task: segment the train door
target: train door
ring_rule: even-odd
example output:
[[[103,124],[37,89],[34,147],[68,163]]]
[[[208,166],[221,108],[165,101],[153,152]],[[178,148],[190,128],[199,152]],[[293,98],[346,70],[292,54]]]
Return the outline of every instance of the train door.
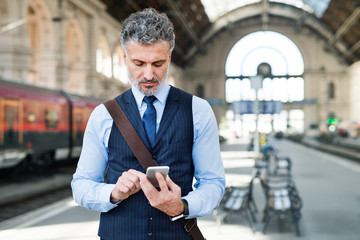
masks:
[[[73,114],[72,125],[73,126],[72,130],[73,146],[72,150],[72,154],[71,154],[73,158],[80,156],[81,149],[83,136],[85,128],[84,125],[84,117],[85,111],[84,113],[84,108],[78,108],[76,106],[73,110]]]
[[[0,114],[1,112],[0,121],[0,145],[8,147],[14,147],[23,143],[23,111],[22,102],[17,100],[13,100],[5,99],[0,102]]]
[[[81,141],[83,136],[83,123],[84,113],[83,109],[78,108],[74,108],[73,115],[73,140],[76,142]]]

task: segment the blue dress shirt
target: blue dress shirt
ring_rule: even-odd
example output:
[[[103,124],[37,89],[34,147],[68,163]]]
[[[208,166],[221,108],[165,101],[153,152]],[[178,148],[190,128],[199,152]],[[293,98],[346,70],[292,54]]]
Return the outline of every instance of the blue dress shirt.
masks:
[[[220,153],[218,130],[216,120],[210,105],[203,99],[193,96],[193,100],[192,104],[194,132],[192,156],[194,165],[195,189],[182,198],[187,200],[189,207],[189,218],[197,217],[207,215],[215,208],[217,207],[223,195],[225,184],[225,176],[224,169]],[[88,208],[103,212],[107,212],[118,205],[110,203],[110,196],[115,184],[107,184],[103,182],[107,166],[108,156],[108,142],[113,123],[112,118],[103,104],[101,104],[94,109],[88,121],[84,136],[82,151],[75,174],[71,183],[74,198],[77,203]],[[156,130],[158,130],[165,106],[170,87],[165,81],[155,95],[157,99],[153,104],[157,112],[156,121]],[[148,105],[142,101],[144,96],[137,88],[132,87],[132,92],[134,95],[141,117],[141,119]]]

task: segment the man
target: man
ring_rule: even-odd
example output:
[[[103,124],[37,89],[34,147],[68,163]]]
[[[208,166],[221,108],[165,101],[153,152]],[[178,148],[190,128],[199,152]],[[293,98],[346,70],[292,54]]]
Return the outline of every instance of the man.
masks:
[[[160,189],[156,189],[147,178],[142,167],[120,133],[104,105],[99,105],[90,116],[84,136],[83,146],[77,169],[72,180],[73,195],[76,202],[90,209],[101,211],[99,233],[100,239],[146,239],[165,240],[190,239],[181,222],[177,220],[177,216],[184,216],[189,219],[209,214],[219,203],[222,198],[225,185],[224,170],[220,154],[217,124],[211,108],[206,101],[167,84],[166,79],[175,42],[173,26],[167,16],[150,8],[134,14],[124,21],[121,33],[121,43],[124,50],[124,56],[132,88],[116,98],[117,101],[158,164],[171,167],[168,175],[165,179],[160,173],[156,175]],[[144,126],[147,112],[153,105],[156,111],[156,137],[151,136]],[[192,187],[193,176],[196,180],[194,191]],[[154,98],[153,103],[144,101],[149,98]]]

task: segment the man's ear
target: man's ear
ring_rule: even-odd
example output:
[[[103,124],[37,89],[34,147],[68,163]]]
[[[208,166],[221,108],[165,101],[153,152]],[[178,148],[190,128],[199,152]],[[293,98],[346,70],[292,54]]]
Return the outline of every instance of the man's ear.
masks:
[[[125,64],[126,62],[126,53],[127,52],[123,51],[123,57]]]

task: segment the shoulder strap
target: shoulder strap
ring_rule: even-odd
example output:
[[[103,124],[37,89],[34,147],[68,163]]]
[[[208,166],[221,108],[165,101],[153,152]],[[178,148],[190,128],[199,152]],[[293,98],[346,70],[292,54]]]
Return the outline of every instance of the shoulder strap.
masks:
[[[142,166],[145,170],[151,166],[158,166],[158,163],[155,161],[143,142],[130,122],[120,106],[115,99],[107,101],[103,103],[107,109],[113,119],[113,120],[129,146]],[[181,221],[183,223],[185,231],[190,235],[193,240],[205,240],[199,228],[198,229],[196,218],[190,219],[186,219],[182,218]]]
[[[108,110],[114,122],[126,141],[130,148],[133,152],[140,163],[145,170],[150,166],[157,166],[158,164],[152,157],[152,156],[139,136],[120,106],[115,99],[107,101],[103,103]]]

